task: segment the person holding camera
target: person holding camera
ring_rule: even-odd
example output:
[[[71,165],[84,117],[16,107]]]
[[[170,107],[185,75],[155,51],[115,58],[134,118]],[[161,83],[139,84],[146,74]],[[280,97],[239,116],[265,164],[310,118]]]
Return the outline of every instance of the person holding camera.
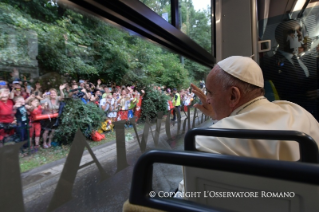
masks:
[[[80,87],[76,84],[72,84],[71,90],[69,90],[69,95],[68,93],[69,97],[70,97],[74,99],[80,99],[85,96],[86,90]]]
[[[16,97],[21,96],[21,86],[20,81],[13,81],[13,84],[12,89],[10,95],[10,99],[14,99]]]

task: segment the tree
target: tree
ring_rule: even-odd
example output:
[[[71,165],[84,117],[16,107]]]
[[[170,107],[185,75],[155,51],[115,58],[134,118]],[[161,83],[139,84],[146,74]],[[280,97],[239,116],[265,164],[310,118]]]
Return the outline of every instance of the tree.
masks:
[[[152,43],[148,42],[141,38],[132,36],[128,33],[111,26],[95,16],[52,5],[45,0],[38,0],[28,1],[20,0],[14,1],[0,0],[0,22],[4,23],[11,27],[21,31],[22,37],[24,31],[32,30],[35,31],[38,37],[38,54],[37,58],[41,74],[56,72],[63,74],[67,74],[73,78],[77,78],[83,76],[94,81],[98,78],[102,78],[104,82],[114,81],[118,84],[133,84],[142,87],[155,83],[172,87],[187,87],[192,78],[202,78],[206,69],[193,62],[186,60],[184,68],[180,63],[177,55],[171,53]],[[187,26],[191,26],[197,18],[197,22],[198,28],[189,28],[189,33],[196,38],[201,45],[209,46],[207,36],[199,36],[197,29],[203,31],[207,30],[207,19],[203,12],[197,14],[194,10],[191,2],[182,2],[182,11],[183,17],[187,15],[185,9],[187,5],[190,9]],[[170,11],[170,5],[168,0],[144,0],[143,3],[153,5],[153,9],[160,13]],[[18,56],[9,52],[6,54],[0,54],[9,58],[11,65],[19,66]],[[0,45],[3,51],[9,50],[7,41],[6,34],[0,33]],[[19,50],[19,61],[29,60],[25,54],[26,50]],[[21,36],[20,42],[26,42]],[[4,62],[0,56],[0,63]]]
[[[186,1],[180,1],[181,23],[182,25],[181,30],[202,47],[207,51],[211,53],[211,36],[210,7],[202,11],[195,11],[192,0],[188,0]],[[185,64],[184,68],[189,72],[189,76],[188,81],[198,80],[203,79],[210,69],[188,59],[185,59]],[[167,11],[170,15],[170,2],[165,0],[142,0],[142,2],[154,11],[160,15]],[[161,68],[157,68],[156,72],[162,72]],[[154,66],[149,66],[152,68]],[[170,23],[170,16],[169,21]]]
[[[208,52],[211,52],[211,34],[210,9],[208,8],[202,11],[195,11],[192,0],[186,1],[180,1],[181,6],[182,20],[182,31]],[[191,80],[203,80],[206,75],[209,72],[210,68],[206,67],[188,59],[185,59],[185,69],[187,69],[189,73]]]

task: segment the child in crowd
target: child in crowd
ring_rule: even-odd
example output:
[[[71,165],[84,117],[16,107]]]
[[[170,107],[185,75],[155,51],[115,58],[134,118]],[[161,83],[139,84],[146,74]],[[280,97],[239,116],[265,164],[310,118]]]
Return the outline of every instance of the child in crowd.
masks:
[[[42,113],[42,107],[40,104],[39,100],[36,98],[31,98],[29,101],[29,105],[27,108],[30,114],[31,123],[30,134],[30,145],[32,148],[32,139],[34,134],[35,136],[35,144],[34,149],[36,153],[39,149],[41,129],[41,125],[40,121],[37,121],[35,120],[37,115],[41,115]]]
[[[15,104],[12,108],[16,111],[15,116],[17,123],[16,132],[19,137],[20,141],[20,142],[25,141],[28,139],[27,136],[28,121],[27,110],[25,104],[25,99],[21,96],[19,96],[14,99]]]

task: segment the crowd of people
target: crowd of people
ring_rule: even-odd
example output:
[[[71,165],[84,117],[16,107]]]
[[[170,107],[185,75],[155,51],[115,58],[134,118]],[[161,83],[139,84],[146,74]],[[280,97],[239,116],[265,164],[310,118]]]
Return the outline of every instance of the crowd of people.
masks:
[[[11,84],[5,81],[0,81],[0,147],[9,142],[19,142],[29,140],[31,149],[36,153],[40,146],[40,136],[42,139],[42,148],[46,149],[51,147],[55,129],[59,126],[58,118],[62,113],[65,102],[62,100],[66,98],[78,99],[84,104],[94,104],[105,112],[107,119],[111,122],[122,120],[128,120],[134,116],[140,119],[142,101],[145,91],[143,90],[138,91],[135,86],[118,86],[114,83],[104,85],[100,79],[94,84],[87,80],[71,81],[71,84],[67,83],[60,85],[58,89],[54,88],[43,90],[40,82],[35,82],[33,86],[16,78]],[[178,92],[176,88],[172,89],[163,87],[153,86],[154,90],[170,96],[170,101],[167,102],[168,110],[172,110],[174,107],[187,111],[183,106],[190,105],[195,95],[188,89],[183,89]],[[176,120],[175,113],[172,120]]]

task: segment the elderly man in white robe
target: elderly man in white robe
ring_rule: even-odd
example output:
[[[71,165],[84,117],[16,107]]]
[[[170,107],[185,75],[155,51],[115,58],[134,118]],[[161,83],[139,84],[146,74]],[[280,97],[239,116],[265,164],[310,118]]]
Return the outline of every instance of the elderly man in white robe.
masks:
[[[303,132],[309,135],[319,144],[319,125],[315,118],[301,106],[288,101],[279,101],[269,102],[264,96],[264,81],[262,71],[258,64],[250,58],[238,56],[232,56],[221,61],[213,68],[207,77],[206,84],[207,93],[206,97],[199,88],[192,84],[193,91],[201,100],[202,104],[193,105],[197,108],[217,122],[210,127],[215,128],[251,129],[274,130],[294,130]],[[201,151],[222,154],[249,157],[291,161],[295,161],[299,160],[299,147],[297,142],[291,141],[279,141],[242,139],[216,137],[196,136],[196,148]]]

